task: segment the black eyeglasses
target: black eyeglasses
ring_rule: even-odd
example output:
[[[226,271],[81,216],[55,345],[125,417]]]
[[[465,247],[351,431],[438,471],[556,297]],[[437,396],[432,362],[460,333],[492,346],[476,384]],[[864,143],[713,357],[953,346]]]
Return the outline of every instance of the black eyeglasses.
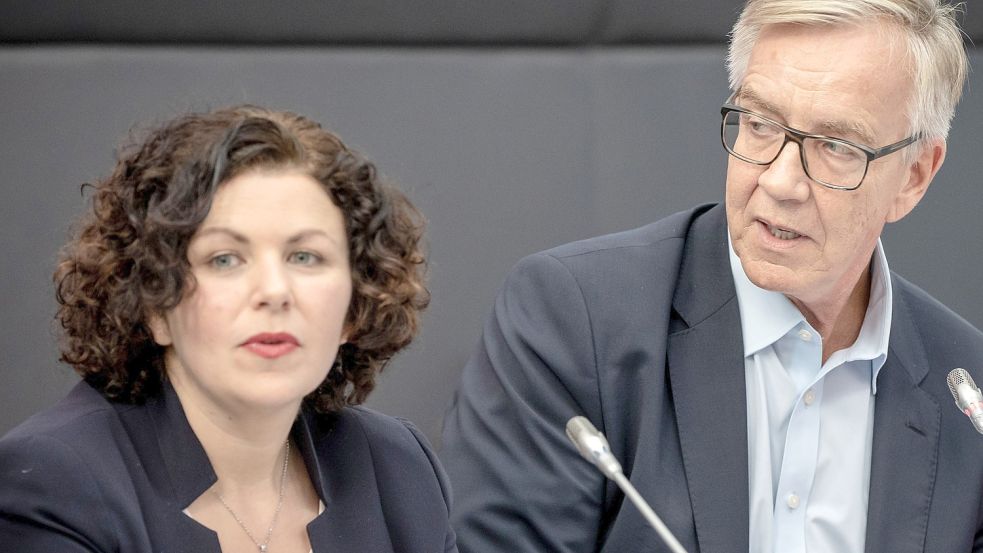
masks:
[[[775,161],[790,140],[799,146],[801,163],[806,174],[809,178],[826,187],[839,190],[855,190],[860,186],[867,173],[871,161],[903,149],[918,140],[920,136],[916,134],[895,143],[876,149],[837,138],[803,132],[783,125],[763,116],[731,103],[733,96],[721,108],[722,121],[721,136],[723,145],[730,155],[747,162],[758,165],[768,165]]]

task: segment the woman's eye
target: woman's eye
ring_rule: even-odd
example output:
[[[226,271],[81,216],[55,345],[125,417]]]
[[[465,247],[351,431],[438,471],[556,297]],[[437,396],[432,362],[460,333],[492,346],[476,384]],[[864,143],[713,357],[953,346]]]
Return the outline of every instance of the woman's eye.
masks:
[[[240,260],[233,254],[220,254],[213,257],[209,260],[209,264],[213,267],[219,269],[226,269],[238,266]]]
[[[289,261],[295,263],[303,265],[313,265],[318,263],[321,261],[321,257],[311,252],[303,251],[293,252],[289,257]]]

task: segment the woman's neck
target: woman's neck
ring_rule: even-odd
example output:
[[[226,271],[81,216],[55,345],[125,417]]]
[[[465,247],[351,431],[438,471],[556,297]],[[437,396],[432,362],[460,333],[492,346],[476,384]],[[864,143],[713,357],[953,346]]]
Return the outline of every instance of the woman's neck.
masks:
[[[180,382],[174,382],[174,388],[180,399],[189,424],[205,451],[219,480],[217,488],[220,493],[242,491],[259,486],[267,488],[272,484],[278,488],[285,452],[285,445],[300,405],[291,405],[276,409],[259,409],[246,406],[220,404],[198,394],[194,388],[182,386]]]
[[[221,403],[202,396],[200,387],[186,386],[172,378],[172,383],[180,399],[188,422],[204,449],[217,477],[216,483],[186,507],[187,514],[217,534],[223,551],[255,551],[256,547],[272,539],[280,551],[310,552],[311,545],[307,532],[307,524],[317,516],[318,496],[311,482],[303,459],[297,447],[286,447],[290,431],[300,407],[300,403],[275,407]]]

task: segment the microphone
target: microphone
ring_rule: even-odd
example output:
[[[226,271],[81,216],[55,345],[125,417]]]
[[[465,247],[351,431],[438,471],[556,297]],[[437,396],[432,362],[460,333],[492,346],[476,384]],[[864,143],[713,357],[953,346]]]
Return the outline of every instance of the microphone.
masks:
[[[983,395],[968,372],[961,368],[951,370],[947,377],[947,384],[958,408],[964,412],[970,419],[975,429],[983,435]]]
[[[596,466],[605,476],[613,480],[639,510],[647,521],[656,531],[662,540],[669,548],[672,553],[687,553],[683,547],[654,511],[624,475],[621,465],[611,452],[608,442],[602,433],[597,430],[588,419],[581,415],[570,418],[566,426],[566,435],[585,459]]]
[[[623,474],[621,465],[613,455],[606,439],[591,423],[588,419],[581,415],[570,418],[566,426],[566,433],[571,442],[575,445],[582,456],[594,465],[609,478],[613,479],[616,474]]]

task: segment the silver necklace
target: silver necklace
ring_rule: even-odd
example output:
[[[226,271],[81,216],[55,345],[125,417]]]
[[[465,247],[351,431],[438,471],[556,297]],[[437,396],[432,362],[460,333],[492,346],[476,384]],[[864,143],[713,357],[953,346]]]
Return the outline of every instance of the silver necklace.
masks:
[[[279,491],[279,495],[278,502],[273,517],[266,533],[265,540],[261,543],[257,540],[234,510],[230,507],[221,494],[216,491],[215,494],[221,503],[234,519],[258,549],[259,553],[267,553],[270,540],[283,504],[285,489],[286,477],[288,469],[290,453],[290,444],[288,439],[285,445],[285,458],[283,463]]]

